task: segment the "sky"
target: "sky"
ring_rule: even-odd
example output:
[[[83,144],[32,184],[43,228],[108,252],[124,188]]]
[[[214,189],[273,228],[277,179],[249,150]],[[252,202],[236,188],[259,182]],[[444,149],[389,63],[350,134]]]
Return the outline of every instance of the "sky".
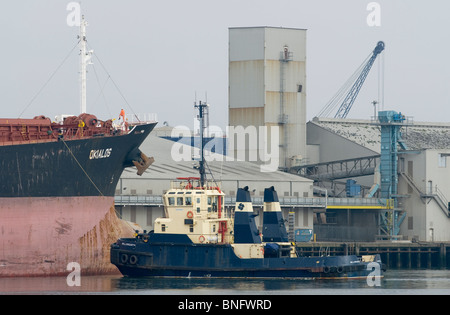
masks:
[[[81,9],[89,24],[87,30],[88,48],[94,50],[93,64],[88,67],[87,111],[102,119],[117,118],[122,107],[128,114],[156,113],[160,124],[167,121],[170,126],[186,125],[193,128],[195,114],[194,101],[207,101],[210,105],[210,124],[225,128],[228,122],[228,31],[229,27],[268,26],[307,29],[307,119],[313,119],[371,52],[380,40],[385,42],[386,47],[382,56],[376,61],[347,118],[368,119],[373,115],[372,101],[378,99],[380,66],[384,71],[384,109],[399,111],[416,121],[447,122],[450,118],[450,0],[215,0],[86,0],[81,2]],[[14,118],[26,118],[42,115],[50,117],[61,114],[80,114],[79,82],[78,28],[67,24],[69,0],[15,0],[2,3],[2,18],[0,22],[1,55],[0,87],[3,117]],[[380,25],[370,26],[367,17],[376,12]],[[379,11],[368,10],[368,5],[373,2],[379,5]]]

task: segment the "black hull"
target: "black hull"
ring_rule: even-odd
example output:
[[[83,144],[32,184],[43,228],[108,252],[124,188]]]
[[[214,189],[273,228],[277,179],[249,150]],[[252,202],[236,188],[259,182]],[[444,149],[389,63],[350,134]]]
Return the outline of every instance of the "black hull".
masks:
[[[292,258],[288,257],[255,259],[243,259],[236,256],[231,245],[225,244],[152,243],[146,243],[129,239],[123,239],[111,246],[111,263],[116,265],[122,274],[128,276],[175,277],[207,277],[230,278],[281,278],[320,279],[364,278],[370,275],[382,276],[381,261],[378,255],[373,264],[362,262],[355,255],[327,257],[304,257]]]
[[[138,148],[153,129],[156,123],[135,126],[128,134],[113,136],[101,136],[69,141],[47,142],[0,146],[0,197],[51,197],[102,196],[114,196],[116,186],[124,168],[133,166],[132,161],[138,159],[140,154]]]

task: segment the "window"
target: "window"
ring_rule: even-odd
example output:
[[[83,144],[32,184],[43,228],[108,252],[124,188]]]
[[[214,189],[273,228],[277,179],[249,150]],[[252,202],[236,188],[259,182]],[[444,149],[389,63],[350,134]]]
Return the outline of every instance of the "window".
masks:
[[[185,200],[186,198],[185,203],[187,205],[192,205],[191,197],[186,197]]]
[[[179,206],[182,205],[180,206],[184,205],[183,201],[183,197],[177,197],[177,205]]]
[[[175,205],[175,198],[173,197],[169,197],[168,200],[168,204],[171,205]]]
[[[166,225],[164,224],[162,224],[161,227],[162,232],[165,232],[166,230]]]
[[[443,154],[439,154],[438,157],[438,166],[441,167],[445,168],[446,166],[446,158],[447,156]]]

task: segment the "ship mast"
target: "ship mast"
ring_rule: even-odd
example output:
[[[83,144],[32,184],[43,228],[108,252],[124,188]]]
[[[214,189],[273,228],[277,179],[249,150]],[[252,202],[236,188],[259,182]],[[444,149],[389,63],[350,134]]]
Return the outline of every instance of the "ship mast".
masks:
[[[87,110],[86,105],[86,81],[87,65],[92,63],[90,61],[93,50],[87,51],[86,27],[88,24],[83,15],[81,16],[80,31],[80,36],[79,34],[80,42],[80,85],[81,83],[80,90],[80,109],[81,113],[86,113]]]
[[[204,117],[205,109],[208,105],[199,101],[199,104],[194,104],[194,108],[198,108],[199,112],[199,116],[198,116],[200,123],[200,156],[199,167],[200,179],[201,187],[205,187],[204,186],[206,179],[205,163],[204,152]]]

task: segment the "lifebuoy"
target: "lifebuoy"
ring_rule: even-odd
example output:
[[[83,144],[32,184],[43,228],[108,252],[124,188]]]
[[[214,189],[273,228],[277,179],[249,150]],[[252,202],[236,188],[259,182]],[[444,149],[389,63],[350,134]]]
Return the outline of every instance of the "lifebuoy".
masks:
[[[323,268],[323,272],[325,273],[329,273],[330,272],[330,268],[326,266],[324,267]]]
[[[192,218],[193,216],[193,212],[192,211],[188,211],[187,214],[187,218]]]
[[[132,264],[136,264],[138,260],[137,256],[135,255],[131,255],[129,259],[129,263]]]
[[[337,269],[338,274],[339,273],[343,273],[344,271],[344,267],[342,266],[338,266]]]
[[[203,243],[205,240],[205,238],[202,234],[199,238],[200,243]]]

